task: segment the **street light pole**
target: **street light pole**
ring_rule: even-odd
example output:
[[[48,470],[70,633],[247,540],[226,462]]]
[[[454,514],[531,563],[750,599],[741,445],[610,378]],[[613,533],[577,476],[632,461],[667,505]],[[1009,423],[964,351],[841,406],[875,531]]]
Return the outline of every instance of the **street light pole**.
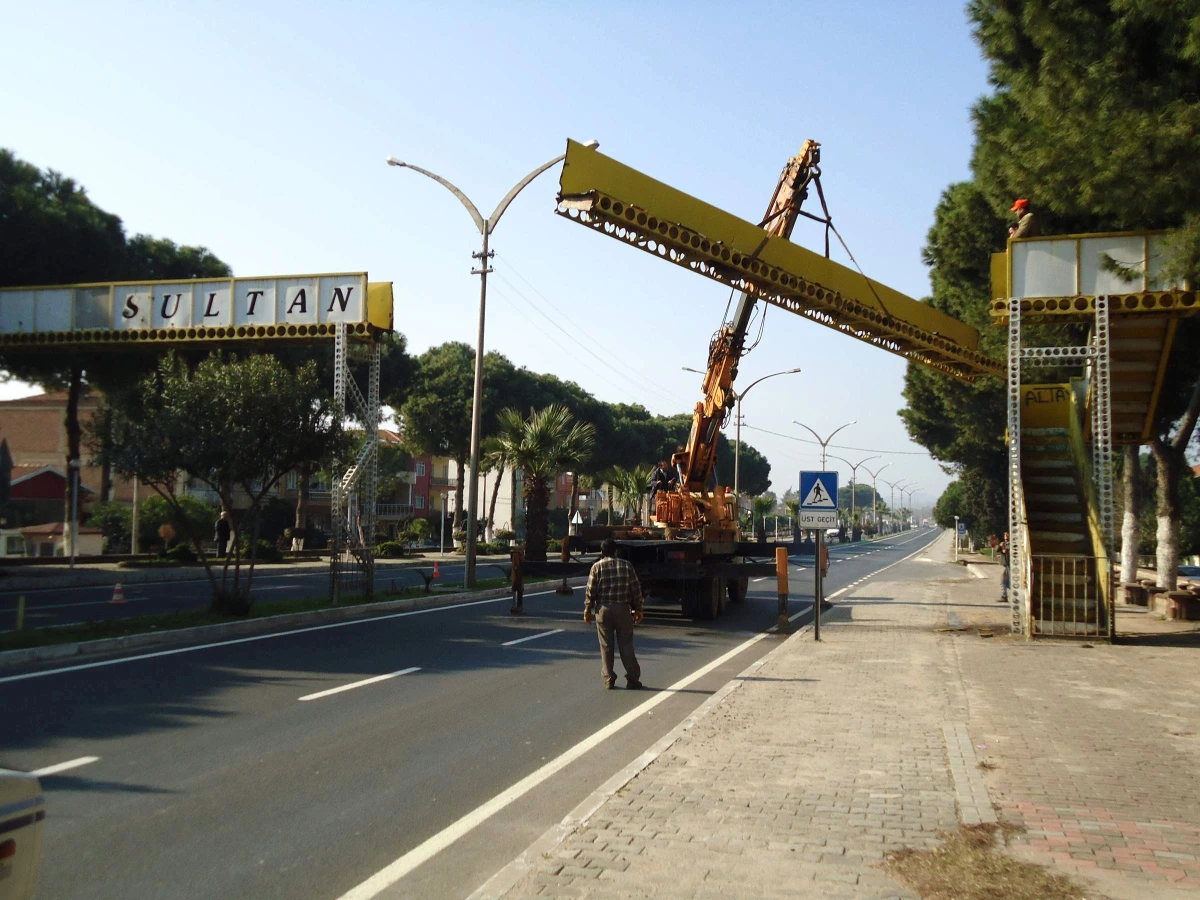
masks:
[[[487,264],[494,254],[489,247],[489,238],[509,205],[521,191],[539,175],[565,159],[562,154],[533,170],[516,184],[503,198],[488,219],[484,219],[473,202],[459,189],[447,180],[432,172],[389,156],[385,161],[391,166],[411,169],[432,179],[448,189],[466,208],[482,237],[482,248],[479,254],[472,253],[472,258],[480,260],[479,268],[470,271],[481,276],[481,282],[472,407],[468,494],[468,502],[465,553],[465,586],[469,588],[476,584],[479,452],[481,437],[484,346],[487,274],[494,270]],[[584,146],[594,148],[598,146],[598,141],[585,141]]]
[[[856,474],[857,468],[869,460],[879,458],[878,455],[867,457],[858,463],[852,463],[847,459],[837,456],[832,458],[842,461],[851,467],[852,474],[851,487],[851,541],[853,541],[854,528],[856,517]]]
[[[899,479],[894,482],[884,482],[890,487],[890,517],[894,526],[896,518],[896,514],[894,506],[894,496],[897,489],[901,489],[901,501],[903,504],[903,487],[906,483],[903,479]]]
[[[888,463],[873,472],[869,469],[864,468],[872,477],[872,491],[873,495],[872,512],[872,523],[875,527],[878,534],[878,504],[877,481],[879,475],[892,464]]]
[[[739,392],[730,388],[736,400],[735,457],[734,484],[735,506],[740,522],[740,434],[742,422],[741,407],[742,398],[757,384],[768,379],[781,375],[801,373],[801,368],[792,368],[763,376],[751,383],[743,390]],[[708,373],[699,370],[684,366],[682,370],[706,376]]]
[[[813,435],[821,446],[821,468],[824,472],[826,464],[826,454],[827,446],[838,432],[851,425],[856,424],[857,420],[853,420],[840,426],[830,433],[828,437],[823,439],[811,428],[803,423],[793,420],[793,423],[805,428]]]

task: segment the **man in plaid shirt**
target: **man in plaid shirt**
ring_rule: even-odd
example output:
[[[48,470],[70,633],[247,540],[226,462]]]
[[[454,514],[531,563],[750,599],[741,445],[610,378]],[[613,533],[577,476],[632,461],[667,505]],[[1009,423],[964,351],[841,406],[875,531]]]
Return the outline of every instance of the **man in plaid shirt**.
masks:
[[[627,560],[616,558],[616,542],[609,537],[601,545],[602,558],[591,567],[587,585],[584,615],[585,623],[596,623],[602,659],[602,676],[606,689],[614,689],[616,676],[613,670],[614,656],[613,640],[615,636],[626,675],[628,689],[641,689],[640,667],[636,659],[633,644],[633,626],[643,618],[643,599],[642,590],[634,568]]]

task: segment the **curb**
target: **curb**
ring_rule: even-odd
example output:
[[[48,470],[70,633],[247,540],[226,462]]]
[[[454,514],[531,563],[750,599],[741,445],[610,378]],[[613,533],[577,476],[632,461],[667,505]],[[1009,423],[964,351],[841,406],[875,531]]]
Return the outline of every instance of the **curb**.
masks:
[[[0,671],[38,663],[116,653],[135,649],[172,647],[206,643],[228,637],[240,637],[300,626],[369,618],[383,614],[456,605],[465,601],[485,601],[509,597],[511,592],[509,588],[495,588],[483,591],[432,595],[233,621],[226,623],[100,639],[92,641],[57,644],[0,652]],[[586,577],[566,580],[571,587],[586,585]],[[553,592],[553,582],[547,582],[547,593]]]
[[[11,592],[73,588],[111,586],[118,582],[125,584],[184,581],[204,581],[207,577],[202,567],[112,569],[95,569],[80,567],[68,573],[40,576],[21,575],[18,570],[9,570],[9,574],[0,578],[0,591]],[[307,571],[328,571],[329,563],[325,560],[298,560],[286,564],[260,563],[255,566],[255,576],[269,575],[301,574]],[[431,567],[434,561],[452,564],[462,558],[456,557],[452,560],[441,559],[377,560],[377,564],[384,563],[386,571]],[[477,561],[479,565],[501,565],[508,562],[508,557],[479,557]]]
[[[678,725],[591,794],[559,823],[546,831],[524,851],[469,896],[466,900],[497,900],[508,894],[526,875],[535,870],[539,860],[552,852],[569,836],[586,825],[589,820],[613,796],[653,763],[688,731],[707,716],[745,683],[745,679],[782,653],[789,644],[811,630],[811,624],[800,628],[733,678],[706,700]]]

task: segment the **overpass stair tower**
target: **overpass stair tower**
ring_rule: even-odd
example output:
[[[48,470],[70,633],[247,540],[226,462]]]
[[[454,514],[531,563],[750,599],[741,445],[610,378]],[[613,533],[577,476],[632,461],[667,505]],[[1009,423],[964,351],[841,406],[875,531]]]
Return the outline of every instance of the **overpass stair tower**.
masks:
[[[1114,633],[1114,554],[1113,451],[1116,446],[1139,445],[1150,440],[1179,318],[1196,314],[1200,303],[1187,284],[1167,284],[1161,273],[1163,232],[1128,232],[1015,239],[992,260],[992,322],[1008,328],[1007,383],[1011,627],[1026,636],[1048,635],[1111,639]],[[1025,379],[1040,369],[1053,377]]]

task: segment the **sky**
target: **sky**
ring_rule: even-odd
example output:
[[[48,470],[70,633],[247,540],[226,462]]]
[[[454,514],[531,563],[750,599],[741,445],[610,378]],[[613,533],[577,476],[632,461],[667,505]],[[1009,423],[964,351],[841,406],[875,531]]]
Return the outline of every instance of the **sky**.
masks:
[[[388,155],[431,169],[461,188],[486,216],[522,176],[565,150],[565,138],[597,139],[604,154],[751,221],[761,218],[783,165],[807,137],[822,142],[822,181],[834,222],[867,275],[919,299],[930,291],[921,253],[942,190],[969,175],[972,103],[987,90],[986,72],[960,1],[812,3],[317,3],[47,3],[6,4],[6,49],[0,61],[0,143],[27,161],[77,179],[98,205],[122,217],[127,230],[208,247],[242,276],[366,270],[372,281],[394,281],[396,326],[414,354],[451,339],[475,344],[480,280],[470,274],[480,239],[469,215],[447,190],[412,171],[385,166]],[[556,217],[557,167],[524,189],[492,234],[495,274],[489,278],[485,347],[532,369],[575,381],[605,401],[640,403],[657,414],[689,413],[700,396],[700,377],[712,333],[721,325],[728,289]],[[743,401],[743,439],[768,456],[776,493],[797,485],[799,470],[820,468],[819,449],[797,420],[824,435],[848,421],[829,450],[853,462],[877,454],[883,480],[915,482],[917,507],[931,505],[951,478],[907,435],[900,418],[905,361],[799,317],[772,308],[759,345],[741,363],[738,385],[795,366],[803,372],[763,381]],[[823,230],[802,220],[791,239],[821,252]],[[19,396],[29,388],[8,383],[0,396]],[[847,482],[849,466],[829,459]]]

